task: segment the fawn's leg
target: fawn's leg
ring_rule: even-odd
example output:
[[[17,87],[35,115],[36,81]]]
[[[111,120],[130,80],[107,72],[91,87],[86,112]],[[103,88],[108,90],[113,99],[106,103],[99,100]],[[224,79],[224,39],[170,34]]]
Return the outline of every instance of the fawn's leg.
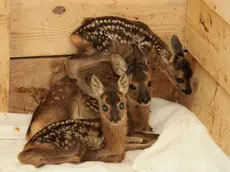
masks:
[[[46,162],[43,164],[54,164],[69,163],[80,163],[81,161],[81,157],[76,155],[77,156],[63,157],[55,157],[47,158],[42,161]]]
[[[142,138],[133,136],[129,136],[127,137],[126,138],[126,143],[142,143],[144,140]]]
[[[76,49],[76,54],[81,55],[79,54],[84,54],[89,56],[94,54],[98,51],[93,47],[91,46],[89,42],[79,35],[71,34],[70,37],[70,39],[73,45],[75,45]]]
[[[102,149],[98,150],[86,153],[82,159],[84,160],[82,161],[96,161],[109,162],[113,163],[114,162],[120,162],[124,159],[125,155],[125,150],[120,152],[121,151],[111,151],[111,149]]]
[[[78,79],[76,75],[77,74],[82,70],[85,69],[89,68],[93,66],[98,65],[96,64],[105,61],[110,61],[110,58],[108,57],[104,58],[99,56],[86,56],[82,55],[77,57],[71,58],[69,58],[65,61],[66,71],[69,77],[73,79]]]
[[[90,87],[86,82],[84,78],[80,75],[80,71],[94,66],[99,64],[101,62],[107,62],[111,61],[110,57],[106,56],[79,56],[79,57],[66,60],[66,71],[69,77],[77,80],[76,84],[83,92],[87,93],[90,97],[94,97],[95,99],[95,96],[92,91]]]
[[[140,138],[147,141],[156,140],[158,139],[159,135],[160,134],[148,133],[143,132],[139,131],[141,132],[139,132],[133,131],[129,132],[128,137],[134,138],[132,137],[139,138]]]
[[[80,161],[80,159],[81,155],[86,151],[82,148],[80,148],[77,146],[75,150],[67,151],[56,146],[51,144],[44,143],[42,144],[36,145],[20,152],[18,156],[19,161],[24,164],[30,164],[36,166],[34,167],[39,167],[46,164],[55,164],[66,163],[70,162],[79,163]]]
[[[147,141],[156,140],[158,139],[159,135],[159,134],[148,133],[140,132],[130,132],[128,136],[126,138],[126,143],[143,143]]]
[[[144,149],[149,147],[153,145],[151,144],[153,144],[157,141],[155,140],[151,140],[153,141],[149,141],[146,143],[139,144],[137,143],[129,143],[127,144],[126,142],[126,151],[135,150]]]

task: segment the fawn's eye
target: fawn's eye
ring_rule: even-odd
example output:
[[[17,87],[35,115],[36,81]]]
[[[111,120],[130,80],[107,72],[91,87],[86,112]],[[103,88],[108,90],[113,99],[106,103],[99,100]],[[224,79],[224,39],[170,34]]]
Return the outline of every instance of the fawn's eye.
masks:
[[[182,78],[178,78],[177,76],[176,81],[179,83],[184,83],[184,79]]]
[[[120,103],[119,106],[120,109],[124,109],[124,103]]]
[[[152,86],[152,82],[150,80],[147,85],[149,86],[147,87],[151,87]]]
[[[104,111],[106,111],[104,112],[108,111],[108,107],[105,105],[102,106],[103,110]]]
[[[129,87],[131,90],[136,90],[136,87],[134,85],[130,84]]]

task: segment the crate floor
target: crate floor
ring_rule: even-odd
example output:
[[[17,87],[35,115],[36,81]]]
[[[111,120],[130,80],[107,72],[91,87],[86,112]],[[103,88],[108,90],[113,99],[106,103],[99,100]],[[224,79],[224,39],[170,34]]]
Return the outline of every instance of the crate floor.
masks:
[[[30,165],[23,165],[17,160],[17,156],[26,142],[24,138],[31,116],[27,114],[0,114],[0,171],[7,172],[46,172],[50,171],[61,172],[65,170],[69,172],[89,172],[93,171],[108,172],[160,172],[230,172],[230,160],[213,141],[209,135],[206,129],[200,122],[193,113],[186,108],[184,106],[161,99],[153,98],[151,105],[151,115],[149,123],[156,133],[160,133],[160,137],[154,145],[144,150],[134,151],[127,152],[124,161],[118,164],[108,164],[101,162],[87,162],[80,164],[71,164],[49,165],[39,168],[35,168]]]

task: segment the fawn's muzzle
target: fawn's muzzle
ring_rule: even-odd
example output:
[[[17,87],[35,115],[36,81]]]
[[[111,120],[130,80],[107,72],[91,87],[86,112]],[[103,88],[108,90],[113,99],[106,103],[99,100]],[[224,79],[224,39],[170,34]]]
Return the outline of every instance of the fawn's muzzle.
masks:
[[[140,93],[141,94],[139,99],[139,103],[143,105],[148,105],[150,102],[151,98],[147,91],[143,94],[142,92],[142,94]]]
[[[182,89],[182,92],[187,95],[190,95],[192,93],[192,89],[190,85],[190,82],[187,82],[186,85],[186,89]]]
[[[150,99],[151,98],[147,97],[141,100],[141,104],[148,104],[150,100]]]
[[[120,121],[121,119],[119,115],[119,111],[115,108],[112,108],[111,111],[111,120],[110,118],[111,122],[116,123]]]
[[[192,89],[190,87],[189,89],[183,90],[182,91],[184,94],[189,95],[192,93]]]

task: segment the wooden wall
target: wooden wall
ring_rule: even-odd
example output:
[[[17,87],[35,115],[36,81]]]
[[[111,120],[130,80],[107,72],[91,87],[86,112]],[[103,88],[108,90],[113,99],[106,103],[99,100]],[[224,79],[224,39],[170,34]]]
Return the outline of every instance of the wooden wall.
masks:
[[[172,34],[176,34],[180,36],[181,39],[184,38],[184,31],[186,7],[186,0],[143,0],[145,1],[135,0],[130,1],[122,0],[63,0],[15,0],[11,0],[11,13],[12,11],[11,20],[11,57],[22,57],[56,55],[65,55],[74,53],[74,48],[69,41],[69,36],[71,32],[79,26],[84,17],[94,17],[104,15],[114,15],[143,21],[147,24],[158,34],[165,40],[168,42]]]
[[[194,92],[192,96],[180,97],[179,102],[185,105],[195,112],[201,121],[206,125],[214,139],[227,154],[230,155],[230,112],[230,62],[229,64],[230,56],[230,15],[227,13],[230,2],[214,0],[188,0],[187,16],[185,34],[185,46],[194,57],[193,62],[194,71],[193,84]]]
[[[9,24],[10,12],[8,0],[0,0],[0,56],[1,54],[0,61],[0,111],[3,112],[7,112],[8,110],[8,105],[9,87],[9,68],[10,56],[9,37],[9,31],[10,33]]]
[[[10,82],[10,101],[9,108],[10,112],[32,113],[39,102],[44,96],[50,87],[52,82],[58,79],[65,74],[63,63],[64,58],[60,56],[74,53],[74,49],[69,40],[69,35],[75,28],[79,26],[84,17],[92,17],[104,15],[114,15],[124,17],[135,20],[141,20],[147,24],[168,43],[172,34],[177,34],[182,41],[184,41],[184,34],[186,7],[187,0],[161,0],[157,1],[147,0],[143,1],[137,0],[130,1],[118,0],[98,0],[94,1],[88,0],[38,0],[34,1],[28,0],[11,0],[11,39],[10,43],[11,49]],[[154,88],[153,95],[165,98],[169,100],[174,100],[178,98],[174,88],[164,76],[156,71],[152,79],[159,83],[159,86]],[[54,56],[48,58],[46,56]]]

